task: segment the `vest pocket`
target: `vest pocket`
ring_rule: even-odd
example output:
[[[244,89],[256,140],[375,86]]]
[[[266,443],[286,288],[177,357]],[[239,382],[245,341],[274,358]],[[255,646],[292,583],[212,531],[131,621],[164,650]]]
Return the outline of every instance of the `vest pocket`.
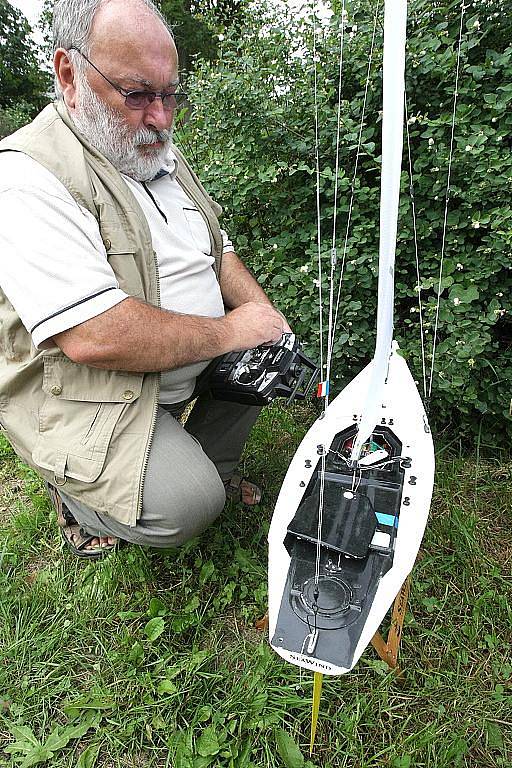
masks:
[[[142,299],[145,299],[145,293],[141,276],[135,260],[135,254],[126,252],[117,252],[110,250],[107,254],[107,258],[110,265],[115,274],[120,289],[130,296]]]
[[[127,374],[92,368],[74,363],[62,355],[49,355],[44,358],[43,390],[46,396],[39,411],[39,434],[31,456],[36,465],[54,474],[54,482],[58,485],[63,485],[68,477],[84,482],[94,482],[102,472],[111,438],[121,416],[140,396],[143,374]]]

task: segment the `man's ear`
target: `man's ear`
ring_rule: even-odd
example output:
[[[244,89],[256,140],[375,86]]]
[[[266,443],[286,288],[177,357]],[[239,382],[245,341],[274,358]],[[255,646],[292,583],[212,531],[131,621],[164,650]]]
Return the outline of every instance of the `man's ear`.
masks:
[[[54,68],[63,96],[66,106],[71,109],[75,109],[76,97],[76,75],[74,66],[67,50],[63,48],[60,48],[55,51],[54,58]]]

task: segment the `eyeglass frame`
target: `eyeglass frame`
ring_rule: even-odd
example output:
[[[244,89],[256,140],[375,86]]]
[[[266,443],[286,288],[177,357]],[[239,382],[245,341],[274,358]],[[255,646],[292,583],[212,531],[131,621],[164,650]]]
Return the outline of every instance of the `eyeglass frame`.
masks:
[[[78,52],[94,70],[120,94],[125,100],[125,104],[129,109],[139,111],[144,109],[154,102],[157,97],[161,99],[164,110],[171,111],[177,107],[177,98],[185,99],[187,95],[184,91],[174,92],[169,92],[165,91],[161,92],[139,89],[130,90],[124,89],[113,82],[97,68],[81,50],[75,46],[70,46],[68,51],[74,50]],[[143,95],[148,99],[147,103],[142,106],[135,106],[128,104],[128,98],[134,94]],[[164,100],[168,97],[173,97],[176,102],[174,106],[167,106]]]

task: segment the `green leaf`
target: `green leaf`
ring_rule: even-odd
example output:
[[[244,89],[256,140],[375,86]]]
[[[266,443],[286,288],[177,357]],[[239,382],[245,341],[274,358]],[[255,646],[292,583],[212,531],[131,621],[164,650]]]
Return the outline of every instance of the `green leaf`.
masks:
[[[502,732],[498,724],[492,721],[487,721],[486,726],[487,738],[489,747],[499,750],[504,750],[504,742]]]
[[[76,765],[76,768],[94,768],[98,757],[101,745],[96,743],[95,745],[91,745],[83,752],[81,754]]]
[[[25,758],[20,765],[19,768],[30,768],[35,765],[48,761],[52,755],[44,746],[40,745],[34,747],[31,751]]]
[[[177,692],[178,688],[171,680],[164,679],[158,684],[157,691],[159,695],[167,694],[171,694]]]
[[[215,564],[211,561],[209,561],[203,565],[200,572],[199,578],[200,584],[203,584],[210,580],[215,572]]]
[[[5,751],[13,754],[16,752],[22,752],[29,753],[33,747],[40,746],[40,742],[35,736],[32,730],[27,726],[19,726],[12,724],[8,726],[10,733],[15,737],[16,742],[8,745],[5,749]]]
[[[88,712],[83,721],[76,725],[71,725],[64,727],[57,726],[44,743],[44,746],[48,751],[53,753],[66,747],[71,740],[79,739],[83,737],[91,727],[97,726],[101,719],[101,715],[94,711]]]
[[[400,757],[395,759],[394,759],[392,764],[393,768],[410,768],[412,761],[411,757],[408,755],[404,755]]]
[[[200,605],[200,601],[198,596],[196,594],[183,608],[183,612],[186,613],[191,613],[195,611]]]
[[[163,618],[159,617],[155,617],[147,622],[144,628],[144,632],[150,642],[154,642],[163,632],[165,628],[165,623]]]
[[[203,730],[196,742],[196,750],[202,757],[206,757],[218,754],[220,750],[220,746],[218,738],[214,728],[211,725]]]
[[[196,722],[200,723],[201,722],[206,722],[211,719],[212,713],[212,707],[206,705],[199,708],[196,715]]]
[[[106,697],[94,696],[92,697],[84,696],[65,704],[63,707],[63,711],[67,716],[68,718],[73,719],[78,716],[82,712],[92,710],[96,711],[101,710],[111,709],[115,706],[111,699]]]
[[[475,286],[471,286],[466,289],[459,285],[454,285],[450,291],[449,298],[450,302],[467,304],[479,298],[479,294],[478,290]]]
[[[304,768],[304,757],[300,749],[292,737],[287,732],[282,729],[276,729],[275,734],[276,741],[278,752],[284,763],[286,768]]]
[[[157,598],[152,598],[149,605],[148,613],[150,617],[161,617],[167,615],[167,608],[165,604],[161,600]]]

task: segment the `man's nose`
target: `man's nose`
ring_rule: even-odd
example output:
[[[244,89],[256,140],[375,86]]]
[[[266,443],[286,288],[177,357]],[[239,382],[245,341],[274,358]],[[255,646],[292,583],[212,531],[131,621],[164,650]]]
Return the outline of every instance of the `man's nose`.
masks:
[[[173,110],[165,110],[163,104],[161,97],[157,96],[152,103],[146,107],[144,117],[144,125],[149,128],[153,128],[157,130],[165,130],[170,126],[173,116]]]

